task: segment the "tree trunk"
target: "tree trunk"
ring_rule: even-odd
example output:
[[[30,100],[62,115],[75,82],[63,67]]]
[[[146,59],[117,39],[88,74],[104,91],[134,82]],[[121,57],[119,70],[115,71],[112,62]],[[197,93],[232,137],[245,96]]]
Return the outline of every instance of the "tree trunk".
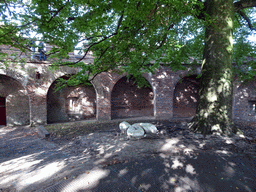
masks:
[[[202,66],[202,75],[200,80],[199,101],[196,115],[189,125],[189,127],[192,131],[204,134],[211,134],[215,133],[226,134],[230,134],[236,132],[236,128],[233,124],[232,117],[232,100],[233,96],[232,85],[233,78],[232,71],[232,53],[233,49],[232,40],[233,17],[234,11],[233,0],[206,0],[206,15],[206,22],[205,43],[204,56]]]

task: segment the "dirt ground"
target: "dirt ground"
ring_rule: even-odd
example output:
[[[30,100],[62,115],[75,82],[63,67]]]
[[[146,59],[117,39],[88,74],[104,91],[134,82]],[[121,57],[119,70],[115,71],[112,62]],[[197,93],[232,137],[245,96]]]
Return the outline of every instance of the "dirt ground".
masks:
[[[48,138],[41,139],[37,133],[35,128],[31,127],[0,127],[0,191],[36,191],[36,189],[44,189],[61,180],[71,177],[76,177],[81,171],[81,167],[87,167],[90,171],[94,166],[99,166],[103,167],[128,161],[135,158],[143,158],[149,155],[163,153],[171,153],[188,155],[199,150],[215,151],[221,153],[231,153],[244,154],[250,156],[255,162],[256,154],[256,124],[245,122],[235,122],[245,134],[231,137],[219,136],[206,136],[205,139],[202,135],[192,133],[187,130],[187,119],[175,121],[163,120],[144,120],[128,121],[130,124],[138,122],[149,122],[155,125],[159,131],[158,135],[146,137],[139,140],[130,140],[124,135],[120,134],[118,126],[120,121],[104,123],[71,124],[60,124],[45,126],[51,134]]]
[[[108,159],[121,159],[137,157],[149,153],[157,153],[167,139],[175,138],[179,140],[180,146],[184,146],[181,148],[186,148],[183,144],[191,145],[193,149],[214,150],[220,150],[224,149],[239,153],[245,153],[255,155],[256,153],[255,147],[256,143],[256,123],[244,122],[236,122],[236,124],[243,133],[245,135],[237,135],[232,137],[218,136],[206,136],[206,139],[200,134],[195,134],[188,131],[187,127],[187,123],[191,119],[179,119],[175,121],[163,120],[135,120],[127,121],[131,124],[139,122],[148,122],[154,124],[159,131],[159,134],[148,136],[137,141],[131,140],[120,133],[119,126],[120,121],[96,124],[87,124],[87,126],[68,128],[69,131],[59,132],[59,130],[54,130],[51,135],[44,140],[62,145],[64,149],[69,149],[75,153],[81,153],[92,156],[101,157],[107,154],[111,154]],[[107,146],[115,146],[108,149]]]

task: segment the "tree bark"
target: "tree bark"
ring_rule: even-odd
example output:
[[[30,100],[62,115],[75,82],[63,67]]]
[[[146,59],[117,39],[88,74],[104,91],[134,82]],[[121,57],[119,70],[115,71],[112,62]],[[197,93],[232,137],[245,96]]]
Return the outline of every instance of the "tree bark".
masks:
[[[188,127],[193,131],[205,134],[211,134],[215,133],[224,134],[231,134],[237,132],[232,120],[232,105],[233,91],[232,82],[233,78],[232,71],[232,53],[233,49],[232,40],[233,42],[232,35],[233,24],[234,6],[232,0],[207,0],[205,4],[206,6],[206,13],[210,19],[206,19],[205,45],[203,62],[202,65],[202,75],[200,80],[199,99],[196,116],[192,120]]]

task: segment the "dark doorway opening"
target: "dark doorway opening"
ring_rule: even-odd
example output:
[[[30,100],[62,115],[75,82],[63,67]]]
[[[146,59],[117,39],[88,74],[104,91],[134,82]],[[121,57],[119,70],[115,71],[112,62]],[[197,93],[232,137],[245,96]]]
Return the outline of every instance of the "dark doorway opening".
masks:
[[[6,110],[5,97],[0,97],[0,125],[6,125]]]
[[[127,78],[128,77],[123,77],[116,83],[112,91],[111,102],[111,118],[114,119],[126,118],[143,117],[153,117],[154,115],[153,97],[154,98],[152,87],[143,87],[139,88],[134,78],[133,77]]]
[[[175,87],[174,95],[173,108],[173,116],[176,117],[191,117],[195,115],[196,115],[196,110],[198,103],[198,102],[199,80],[196,75],[192,75],[190,76],[184,77],[181,82],[178,82]]]
[[[73,121],[90,120],[96,119],[96,93],[94,88],[92,84],[87,86],[80,85],[78,86],[67,86],[56,92],[55,91],[58,82],[58,78],[51,86],[47,94],[47,122],[48,124],[52,123],[65,122]],[[59,78],[59,79],[63,79],[67,80],[71,76],[67,75]]]

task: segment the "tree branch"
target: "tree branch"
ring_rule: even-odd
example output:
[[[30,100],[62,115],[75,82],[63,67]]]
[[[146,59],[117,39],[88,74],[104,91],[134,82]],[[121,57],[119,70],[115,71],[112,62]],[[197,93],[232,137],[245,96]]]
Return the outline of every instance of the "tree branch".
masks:
[[[88,82],[89,80],[90,82],[94,80],[95,77],[99,74],[101,73],[95,73],[91,79],[88,78]]]
[[[249,18],[243,11],[239,10],[240,11],[237,11],[246,21],[247,22],[250,29],[252,30],[256,30],[256,28],[254,28],[252,24],[250,19]]]
[[[98,42],[92,43],[87,49],[85,53],[81,59],[80,59],[76,62],[75,63],[75,64],[83,60],[86,56],[89,51],[93,46],[102,42],[106,40],[107,39],[108,39],[117,34],[119,29],[121,25],[121,23],[123,19],[123,13],[119,19],[117,27],[115,33],[112,34],[108,36],[103,38],[103,39]],[[106,48],[104,52],[101,54],[100,58],[103,56],[109,47],[107,48]]]
[[[101,54],[100,56],[95,63],[96,63],[101,60],[101,59],[106,52],[110,47],[109,45]]]
[[[64,5],[65,6],[59,7],[61,8],[57,10],[53,16],[51,16],[50,20],[47,22],[50,23],[51,22],[53,18],[57,16],[61,10],[66,6]]]
[[[158,49],[160,49],[166,41],[167,37],[167,32],[166,32],[163,37],[163,39],[160,44],[157,48]],[[175,26],[173,25],[175,24],[171,24],[168,28],[167,31],[168,31]]]
[[[5,5],[9,12],[11,13],[11,12],[6,1],[4,0]]]
[[[123,15],[124,11],[123,10],[121,17],[119,19],[118,24],[116,30],[115,34],[116,32],[116,35],[121,25],[121,23],[123,19]]]
[[[242,9],[254,7],[256,7],[256,1],[254,0],[242,0],[234,3],[235,8],[235,12],[237,12],[241,10]]]
[[[83,60],[86,56],[92,47],[108,39],[117,34],[117,32],[116,32],[112,34],[106,37],[105,37],[101,40],[97,42],[90,44],[90,45],[87,49],[85,53],[82,58],[75,62],[73,63],[75,64]]]

